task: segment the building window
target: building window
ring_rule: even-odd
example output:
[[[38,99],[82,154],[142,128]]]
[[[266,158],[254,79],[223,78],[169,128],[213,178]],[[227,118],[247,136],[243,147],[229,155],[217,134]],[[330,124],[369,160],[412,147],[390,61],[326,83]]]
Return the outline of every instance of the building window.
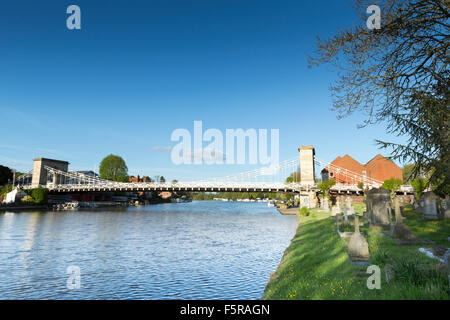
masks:
[[[332,172],[329,173],[331,179],[332,178],[334,177],[334,173]]]

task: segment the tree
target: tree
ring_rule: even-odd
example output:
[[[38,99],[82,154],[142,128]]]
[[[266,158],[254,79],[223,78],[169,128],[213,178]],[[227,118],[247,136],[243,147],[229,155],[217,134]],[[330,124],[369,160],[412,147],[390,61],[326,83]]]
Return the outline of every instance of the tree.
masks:
[[[343,31],[324,41],[319,40],[316,54],[309,58],[310,66],[325,64],[333,66],[338,73],[338,79],[331,87],[334,108],[338,113],[338,118],[344,117],[356,111],[361,111],[367,114],[367,119],[359,126],[364,126],[373,123],[386,123],[388,132],[408,138],[405,144],[376,140],[380,147],[393,149],[390,158],[415,163],[411,178],[415,178],[422,172],[432,172],[430,179],[437,189],[448,188],[450,167],[449,100],[449,50],[450,42],[449,7],[446,0],[386,0],[377,2],[382,12],[381,29],[369,30],[366,26],[366,9],[372,4],[373,0],[355,0],[355,7],[362,21],[362,25]]]
[[[406,183],[411,183],[414,169],[414,164],[406,164],[403,166],[402,173],[403,181]]]
[[[317,186],[322,192],[322,197],[325,198],[325,196],[329,194],[329,190],[332,189],[330,188],[336,184],[335,180],[326,180],[328,181],[324,181],[317,185]]]
[[[403,183],[402,180],[394,178],[390,178],[392,179],[385,180],[382,185],[381,187],[391,192],[390,193],[391,198],[395,197],[395,193],[398,189],[399,190]]]
[[[128,169],[124,160],[119,156],[110,154],[101,161],[99,170],[100,178],[113,181],[122,182],[128,182]]]
[[[166,179],[162,176],[161,176],[159,181],[162,183],[165,183],[166,181]]]
[[[418,177],[411,182],[411,185],[415,191],[417,200],[420,199],[421,196],[427,187],[428,183],[427,182],[424,178],[420,177]]]
[[[8,167],[1,165],[0,166],[0,185],[4,185],[4,184],[8,183],[9,180],[12,180],[13,176],[13,174],[12,170]]]
[[[173,181],[172,179],[172,184],[174,184],[178,183],[178,180],[174,179]]]

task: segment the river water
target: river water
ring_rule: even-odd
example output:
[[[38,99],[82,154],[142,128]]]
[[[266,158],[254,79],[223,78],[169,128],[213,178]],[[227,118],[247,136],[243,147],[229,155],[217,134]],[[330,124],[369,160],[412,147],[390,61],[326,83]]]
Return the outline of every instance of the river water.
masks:
[[[265,203],[253,203],[206,201],[194,201],[190,203],[164,204],[116,209],[62,212],[13,212],[0,213],[0,299],[259,299],[270,276],[276,269],[284,252],[295,233],[298,219],[294,216],[282,216],[273,208],[268,208]]]

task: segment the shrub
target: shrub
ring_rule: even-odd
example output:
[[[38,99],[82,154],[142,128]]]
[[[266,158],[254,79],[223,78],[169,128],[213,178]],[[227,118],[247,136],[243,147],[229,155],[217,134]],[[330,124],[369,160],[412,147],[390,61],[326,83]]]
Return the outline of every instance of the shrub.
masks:
[[[382,266],[386,265],[389,260],[389,257],[386,251],[382,249],[381,249],[377,251],[372,255],[371,260],[372,264],[379,265],[377,266]]]
[[[309,210],[307,209],[309,208],[303,207],[299,210],[300,215],[303,216],[308,216],[309,214]]]
[[[30,195],[31,195],[34,200],[35,203],[40,205],[42,204],[46,204],[48,199],[48,189],[44,188],[36,188],[31,190],[29,194]]]
[[[408,283],[414,286],[423,286],[432,284],[438,286],[447,286],[448,279],[441,273],[433,270],[426,270],[415,260],[403,258],[398,259],[392,259],[392,268],[395,274],[395,278],[400,281]]]
[[[21,199],[21,202],[28,203],[33,203],[34,201],[35,200],[31,197],[33,196],[27,195],[25,196]]]

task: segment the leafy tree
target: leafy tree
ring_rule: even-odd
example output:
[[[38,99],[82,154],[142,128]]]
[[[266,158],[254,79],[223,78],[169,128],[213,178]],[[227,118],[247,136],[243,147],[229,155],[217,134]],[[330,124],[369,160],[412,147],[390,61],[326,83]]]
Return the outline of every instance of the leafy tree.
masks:
[[[300,181],[301,176],[300,175],[300,168],[298,168],[295,172],[291,173],[287,179],[286,178],[286,183],[292,183],[294,182],[299,183]]]
[[[431,172],[430,181],[441,190],[449,189],[450,153],[449,116],[450,94],[448,89],[450,85],[449,68],[450,26],[449,22],[450,14],[448,0],[386,0],[377,2],[382,12],[381,29],[369,30],[366,25],[366,10],[373,0],[355,0],[355,7],[361,19],[361,24],[351,29],[339,31],[335,36],[324,41],[319,40],[316,53],[309,61],[311,66],[325,64],[333,66],[338,75],[338,80],[332,85],[333,105],[340,119],[358,110],[368,115],[362,126],[374,123],[386,123],[388,132],[407,138],[405,144],[394,143],[376,140],[380,147],[392,149],[391,158],[415,164],[410,179],[414,179],[422,172]]]
[[[162,176],[161,176],[159,181],[162,183],[165,183],[166,181],[166,179]]]
[[[411,183],[414,169],[414,164],[405,164],[402,170],[402,174],[403,180],[405,183]]]
[[[13,174],[12,170],[8,167],[1,165],[0,166],[0,185],[3,185],[13,178]]]
[[[389,191],[390,191],[391,198],[393,198],[395,194],[396,191],[400,189],[401,185],[403,184],[402,180],[394,178],[390,178],[392,179],[385,180],[382,185],[381,187]]]
[[[39,205],[47,203],[48,195],[48,189],[44,188],[34,188],[29,191],[29,195],[34,199],[34,203],[38,204]]]
[[[411,185],[415,191],[417,200],[420,199],[421,196],[427,187],[428,183],[427,182],[424,178],[420,177],[418,177],[411,182]]]
[[[113,181],[122,182],[128,182],[128,169],[124,160],[119,156],[110,154],[101,161],[99,170],[100,174],[100,178]]]
[[[174,179],[173,181],[172,179],[172,184],[174,184],[178,183],[178,180]]]
[[[357,185],[358,188],[362,190],[364,189],[364,183],[363,182],[359,182]]]
[[[152,182],[152,180],[149,176],[145,176],[144,175],[143,180],[145,180],[145,182],[150,183],[148,182]]]
[[[328,181],[324,181],[317,185],[317,186],[322,192],[322,197],[325,198],[325,196],[328,196],[330,188],[336,184],[335,180],[326,180]]]

